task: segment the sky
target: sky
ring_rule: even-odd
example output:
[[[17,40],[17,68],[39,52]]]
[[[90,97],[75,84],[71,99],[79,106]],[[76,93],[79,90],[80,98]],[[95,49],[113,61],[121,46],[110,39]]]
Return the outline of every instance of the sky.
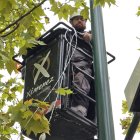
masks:
[[[125,100],[125,97],[124,90],[136,64],[138,59],[140,55],[140,51],[137,50],[140,48],[140,40],[135,37],[140,37],[140,18],[136,14],[137,10],[140,5],[140,0],[117,0],[116,3],[117,6],[111,6],[110,9],[107,5],[106,7],[102,9],[103,14],[104,30],[105,34],[106,50],[112,54],[116,57],[115,61],[108,65],[108,69],[110,86],[110,91],[111,97],[114,122],[115,134],[116,140],[122,140],[124,139],[124,135],[122,135],[122,130],[120,125],[120,120],[123,116],[122,115],[121,107],[122,109],[122,100]],[[136,134],[133,139],[134,140],[140,140],[140,134]]]
[[[125,100],[125,97],[124,90],[130,77],[133,70],[140,55],[140,51],[137,50],[140,48],[140,41],[135,37],[140,37],[140,15],[138,18],[136,15],[137,10],[140,5],[140,0],[116,0],[116,6],[114,6],[108,7],[107,5],[103,8],[102,8],[104,27],[106,50],[112,54],[116,57],[116,60],[112,62],[112,63],[108,65],[109,80],[110,86],[110,90],[112,105],[113,117],[114,121],[115,139],[118,140],[124,140],[124,135],[122,135],[122,130],[120,124],[120,119],[123,117],[121,109],[122,109],[122,100]],[[54,18],[53,18],[50,25],[47,26],[48,29],[56,24],[58,22],[54,22]],[[133,139],[134,140],[140,140],[140,134],[136,134]],[[88,28],[90,28],[90,24],[89,23]]]

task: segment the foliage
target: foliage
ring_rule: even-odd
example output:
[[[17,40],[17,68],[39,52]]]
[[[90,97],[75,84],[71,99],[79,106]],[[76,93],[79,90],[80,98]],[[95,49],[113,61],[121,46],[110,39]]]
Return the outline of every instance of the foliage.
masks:
[[[115,4],[116,1],[114,0],[95,0],[94,2],[96,7],[96,5],[99,5],[105,6],[106,2],[110,7],[112,5],[110,4]]]
[[[128,109],[127,102],[123,100],[122,103],[122,114],[124,114],[124,118],[120,119],[120,123],[122,127],[123,133],[124,134],[126,134],[130,125],[131,122],[133,118],[133,113],[128,111]],[[140,132],[140,123],[137,129],[137,132]]]
[[[66,88],[59,88],[55,90],[55,93],[59,94],[65,96],[63,95],[68,95],[73,93],[70,89]]]
[[[0,120],[1,124],[0,129],[0,139],[5,140],[9,139],[11,134],[17,134],[17,131],[13,126],[17,120],[24,129],[27,119],[33,115],[32,119],[28,124],[29,129],[27,131],[28,135],[32,130],[35,134],[42,131],[43,127],[48,128],[43,130],[49,134],[49,123],[41,112],[40,113],[38,109],[37,112],[33,112],[29,109],[29,105],[35,105],[35,107],[39,106],[44,103],[39,101],[35,101],[38,103],[33,103],[33,99],[28,101],[24,103],[20,102],[17,100],[21,95],[23,87],[23,82],[16,76],[14,78],[10,75],[15,74],[13,75],[19,75],[19,74],[16,68],[17,64],[12,59],[13,56],[17,54],[21,56],[27,53],[27,48],[31,48],[34,44],[38,44],[45,45],[41,42],[36,40],[41,36],[42,33],[46,32],[45,25],[49,23],[49,19],[51,18],[50,11],[55,15],[56,15],[61,19],[68,19],[68,17],[79,9],[84,9],[80,12],[85,18],[89,18],[89,8],[86,3],[86,0],[44,0],[0,0],[0,70],[4,70],[10,74],[7,81],[4,76],[0,74],[0,116]],[[100,5],[103,6],[106,4],[110,5],[115,4],[115,0],[94,0],[94,6]],[[71,90],[59,88],[55,92],[62,95],[66,95],[71,93]],[[30,126],[33,122],[36,126],[40,123],[44,124],[38,128]],[[140,15],[140,9],[138,9],[137,15]],[[42,106],[40,111],[44,111]],[[45,121],[47,126],[43,126],[46,124],[42,122]],[[46,102],[45,106],[47,107],[48,105]]]
[[[137,16],[140,16],[140,6],[138,7]]]
[[[120,119],[120,123],[122,127],[123,133],[124,134],[126,134],[128,130],[130,125],[133,118],[133,113],[128,111],[128,109],[127,102],[123,100],[122,103],[122,114],[126,115],[123,117],[125,118]],[[138,10],[136,14],[138,16],[140,16],[140,7],[138,7]],[[140,125],[139,123],[137,130],[138,133],[140,133]],[[138,37],[136,38],[140,40],[140,38]],[[139,48],[138,50],[140,50]]]
[[[16,129],[12,127],[14,123],[15,122],[11,121],[11,119],[9,115],[5,113],[1,112],[0,113],[0,125],[1,123],[0,128],[0,139],[3,140],[9,140],[10,139],[10,135],[11,133],[14,134],[18,134],[17,130]]]
[[[28,100],[23,103],[21,100],[16,106],[10,106],[8,112],[10,117],[13,122],[18,122],[23,130],[26,130],[27,135],[28,135],[32,132],[36,135],[38,134],[36,133],[41,133],[43,132],[49,134],[50,134],[49,122],[47,118],[45,117],[45,113],[48,109],[50,105],[47,103],[32,99]]]

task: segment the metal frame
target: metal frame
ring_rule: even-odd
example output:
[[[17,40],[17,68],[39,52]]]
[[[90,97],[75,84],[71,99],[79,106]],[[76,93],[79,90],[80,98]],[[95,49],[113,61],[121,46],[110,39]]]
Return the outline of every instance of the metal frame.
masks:
[[[61,116],[64,116],[62,117],[70,115],[73,119],[74,118],[80,121],[81,121],[81,125],[84,125],[88,124],[89,128],[92,127],[90,128],[95,129],[95,133],[94,131],[93,135],[97,134],[97,124],[93,122],[86,118],[81,117],[73,112],[71,109],[65,108],[63,108],[65,109],[61,111],[59,110],[56,112],[62,115],[59,116],[63,115]],[[55,31],[55,29],[57,29],[59,25],[63,25],[68,28],[68,29],[72,31],[73,29],[64,23],[62,22],[60,22],[57,24],[47,32],[38,39],[39,40],[40,40],[44,41],[51,33]],[[96,103],[96,101],[88,96],[84,94],[84,93],[81,89],[77,88],[78,92],[84,96],[90,101],[94,103]],[[15,58],[19,57],[17,56],[19,55],[15,55],[14,57],[13,55],[13,60],[22,65],[22,67],[21,67],[22,69],[25,65],[25,63],[23,62],[21,62]],[[108,64],[115,60],[115,57],[111,54],[109,52],[105,52],[111,57],[113,58],[109,61],[108,60]],[[95,78],[91,76],[86,74],[84,71],[77,67],[75,68],[77,69],[83,73],[87,76],[89,76],[93,81],[94,79]],[[86,56],[91,58],[92,60],[92,56],[87,54],[87,53],[82,50],[82,51]]]

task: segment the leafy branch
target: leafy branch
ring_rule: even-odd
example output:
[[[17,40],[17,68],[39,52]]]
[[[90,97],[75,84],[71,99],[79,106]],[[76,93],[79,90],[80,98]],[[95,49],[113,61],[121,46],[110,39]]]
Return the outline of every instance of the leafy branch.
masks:
[[[29,11],[17,19],[17,20],[10,24],[6,27],[4,29],[0,30],[0,33],[2,33],[8,29],[9,28],[13,26],[18,23],[18,22],[24,18],[32,12],[37,8],[43,4],[46,0],[43,0],[43,1],[36,5]]]
[[[1,37],[5,37],[9,35],[15,31],[19,26],[18,22],[15,27],[14,26],[14,30],[13,28],[12,30],[8,32],[3,35],[1,35]]]
[[[124,101],[123,99],[122,104],[122,114],[124,114],[124,115],[123,119],[120,119],[120,125],[122,126],[123,134],[126,134],[129,128],[131,122],[133,118],[133,113],[128,111],[128,108],[126,100]],[[137,132],[140,132],[140,123],[138,126]]]
[[[17,104],[14,106],[10,106],[7,115],[8,113],[10,117],[12,122],[18,122],[20,124],[22,131],[26,131],[27,136],[28,134],[29,136],[32,131],[36,136],[39,133],[45,133],[49,135],[50,135],[50,124],[48,118],[45,117],[45,113],[46,114],[51,111],[52,107],[53,109],[52,105],[57,108],[57,105],[58,107],[60,103],[61,105],[61,101],[56,101],[55,104],[52,104],[53,102],[51,104],[47,102],[44,102],[39,100],[33,99],[31,99],[24,102],[22,100]],[[59,88],[54,92],[58,93],[56,94],[65,95],[63,96],[68,95],[72,93],[72,91],[70,89],[66,88]],[[41,127],[38,127],[39,126]]]
[[[45,133],[50,134],[49,122],[47,118],[45,117],[45,113],[48,109],[49,108],[49,104],[44,102],[38,101],[40,100],[31,99],[29,100],[28,100],[23,103],[23,101],[21,101],[15,106],[13,106],[9,107],[8,113],[9,113],[11,118],[13,122],[18,122],[23,130],[25,130],[27,135],[31,135],[30,134],[32,131],[36,136],[38,132],[39,133]],[[28,121],[29,119],[31,121]],[[38,108],[40,109],[37,109]],[[27,123],[28,122],[28,125]]]

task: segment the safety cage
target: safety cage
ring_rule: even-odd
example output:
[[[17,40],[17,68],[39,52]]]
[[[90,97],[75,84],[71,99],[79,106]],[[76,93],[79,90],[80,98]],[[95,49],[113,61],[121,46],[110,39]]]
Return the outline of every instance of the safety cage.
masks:
[[[94,85],[94,70],[92,71],[92,75],[87,74],[84,70],[72,64],[72,58],[75,51],[82,53],[90,62],[94,63],[92,53],[91,44],[86,42],[82,40],[81,35],[77,33],[74,29],[70,27],[66,24],[61,21],[52,28],[37,40],[43,41],[46,45],[39,45],[32,48],[33,49],[28,49],[26,56],[23,56],[23,62],[20,62],[16,59],[17,55],[12,58],[23,66],[19,70],[21,71],[24,82],[24,101],[32,98],[37,99],[43,101],[49,102],[55,106],[53,108],[46,116],[50,122],[51,126],[51,135],[46,135],[46,140],[79,140],[77,139],[86,140],[94,140],[94,136],[97,135],[97,124],[95,104],[96,104],[95,98]],[[75,113],[71,108],[71,99],[74,94],[80,94],[89,101],[89,106],[87,116],[83,117]],[[90,94],[86,95],[83,90],[78,87],[74,82],[73,77],[73,69],[82,73],[90,79],[91,85]],[[64,96],[54,93],[54,89],[61,88],[59,87],[71,89],[73,92],[73,94]],[[39,139],[40,133],[36,136],[32,134],[29,137],[34,140]],[[107,52],[108,55],[112,57],[112,58],[108,63],[112,62],[115,58],[114,56]],[[26,131],[22,133],[26,136]],[[54,105],[59,102],[59,105]]]

